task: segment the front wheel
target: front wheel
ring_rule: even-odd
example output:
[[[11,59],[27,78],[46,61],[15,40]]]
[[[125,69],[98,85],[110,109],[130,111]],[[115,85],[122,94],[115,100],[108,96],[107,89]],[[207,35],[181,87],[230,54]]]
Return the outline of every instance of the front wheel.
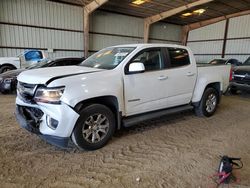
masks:
[[[114,133],[115,129],[115,119],[114,115],[111,110],[107,107],[103,105],[99,104],[93,104],[85,108],[80,112],[80,116],[76,124],[72,134],[72,140],[76,146],[77,146],[82,149],[89,150],[95,150],[100,148],[104,146],[110,140]]]
[[[197,116],[204,116],[208,117],[212,116],[215,112],[218,104],[219,98],[218,92],[213,88],[207,88],[204,92],[204,93],[200,102],[198,106],[195,107],[195,112]]]

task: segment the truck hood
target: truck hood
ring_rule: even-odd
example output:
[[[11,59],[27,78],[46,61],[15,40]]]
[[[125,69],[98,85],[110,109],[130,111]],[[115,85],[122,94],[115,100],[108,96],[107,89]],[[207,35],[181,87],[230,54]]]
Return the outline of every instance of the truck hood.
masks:
[[[3,62],[15,61],[19,61],[19,58],[17,57],[0,57],[0,64]]]
[[[80,66],[64,66],[60,67],[51,67],[39,69],[29,70],[23,72],[17,77],[18,81],[30,84],[48,84],[54,80],[66,77],[78,75],[83,74],[91,73],[95,72],[104,71],[104,69],[99,69],[91,68]]]

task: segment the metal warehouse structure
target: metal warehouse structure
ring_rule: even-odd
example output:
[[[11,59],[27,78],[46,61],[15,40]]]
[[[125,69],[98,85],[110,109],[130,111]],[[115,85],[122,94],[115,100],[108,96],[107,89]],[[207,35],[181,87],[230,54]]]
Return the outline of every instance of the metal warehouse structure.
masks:
[[[214,57],[227,57],[236,56],[242,60],[249,54],[250,38],[249,24],[250,2],[249,0],[180,0],[173,1],[169,0],[145,0],[143,4],[138,5],[134,4],[132,0],[125,0],[121,1],[113,0],[33,0],[1,0],[0,5],[0,56],[12,56],[17,54],[24,49],[30,49],[35,48],[47,50],[50,57],[65,56],[82,56],[85,49],[85,54],[94,52],[104,47],[117,44],[136,43],[146,42],[155,43],[167,43],[186,44],[193,49],[199,61],[205,61]],[[188,16],[182,16],[188,13],[194,12],[198,9],[205,9],[206,13]],[[236,46],[240,44],[240,48]]]

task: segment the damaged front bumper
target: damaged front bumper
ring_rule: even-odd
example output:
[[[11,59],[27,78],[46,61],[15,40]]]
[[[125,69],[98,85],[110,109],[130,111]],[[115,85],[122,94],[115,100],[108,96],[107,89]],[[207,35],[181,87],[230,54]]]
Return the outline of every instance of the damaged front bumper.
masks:
[[[53,145],[57,146],[61,148],[67,148],[69,143],[72,132],[76,122],[79,116],[72,108],[67,105],[63,103],[59,105],[47,104],[43,103],[39,104],[28,104],[21,100],[22,99],[17,98],[16,101],[16,113],[15,111],[16,118],[21,127],[24,128],[30,132],[36,134],[47,142]],[[57,123],[56,127],[51,127],[48,122],[48,118],[55,119]]]

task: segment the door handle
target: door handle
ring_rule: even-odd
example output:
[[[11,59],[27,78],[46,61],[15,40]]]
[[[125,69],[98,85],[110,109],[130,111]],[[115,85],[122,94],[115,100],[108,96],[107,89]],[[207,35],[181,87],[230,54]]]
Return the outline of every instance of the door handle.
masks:
[[[158,77],[158,80],[164,80],[168,79],[168,76],[166,76],[162,75]]]
[[[190,76],[194,76],[195,74],[196,73],[189,72],[185,75]]]

